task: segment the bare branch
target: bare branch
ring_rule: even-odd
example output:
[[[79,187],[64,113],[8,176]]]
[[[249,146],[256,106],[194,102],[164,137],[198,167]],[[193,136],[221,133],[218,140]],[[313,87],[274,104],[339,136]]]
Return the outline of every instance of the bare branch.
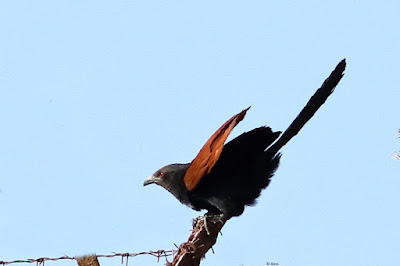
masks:
[[[87,256],[77,257],[76,260],[79,266],[100,266],[99,262],[96,255],[85,255]]]
[[[197,218],[196,217],[194,227],[190,236],[189,237],[187,242],[182,243],[179,247],[178,253],[175,256],[171,265],[176,266],[196,266],[200,264],[200,260],[204,257],[207,252],[216,242],[219,233],[227,220],[220,216],[201,216]]]

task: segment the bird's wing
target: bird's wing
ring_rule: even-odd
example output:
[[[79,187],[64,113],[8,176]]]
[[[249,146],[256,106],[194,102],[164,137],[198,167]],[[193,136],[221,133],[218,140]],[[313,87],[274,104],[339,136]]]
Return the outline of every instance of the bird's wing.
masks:
[[[186,187],[189,191],[193,190],[204,176],[210,173],[213,167],[216,163],[221,153],[225,142],[230,133],[233,129],[244,117],[250,107],[237,114],[232,117],[219,128],[207,141],[198,154],[191,163],[183,179]]]

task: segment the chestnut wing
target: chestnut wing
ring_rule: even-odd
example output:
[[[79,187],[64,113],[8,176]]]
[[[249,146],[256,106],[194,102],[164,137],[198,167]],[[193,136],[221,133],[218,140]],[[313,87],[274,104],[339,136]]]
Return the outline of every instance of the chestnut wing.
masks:
[[[197,155],[191,163],[183,179],[185,185],[188,190],[189,191],[193,190],[204,176],[210,173],[213,167],[216,163],[220,156],[225,142],[230,133],[233,129],[244,117],[250,107],[237,114],[232,117],[227,121],[210,137]]]

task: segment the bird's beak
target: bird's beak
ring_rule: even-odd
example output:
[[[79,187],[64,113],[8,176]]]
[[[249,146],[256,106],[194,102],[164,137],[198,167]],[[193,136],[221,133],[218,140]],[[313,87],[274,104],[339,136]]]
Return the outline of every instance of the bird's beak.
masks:
[[[150,176],[147,178],[145,180],[143,184],[143,186],[145,186],[156,182],[155,178],[156,179],[153,175],[151,176]]]

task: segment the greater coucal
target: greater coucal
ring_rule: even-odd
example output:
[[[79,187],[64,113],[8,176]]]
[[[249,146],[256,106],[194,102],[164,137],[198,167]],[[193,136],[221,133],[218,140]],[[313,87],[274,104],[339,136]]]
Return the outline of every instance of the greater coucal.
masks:
[[[238,216],[243,213],[245,206],[254,205],[262,189],[266,188],[279,165],[281,155],[278,151],[293,137],[294,137],[327,99],[341,79],[346,66],[346,62],[344,58],[311,98],[303,109],[284,133],[280,136],[281,132],[273,132],[270,127],[264,126],[246,132],[224,145],[225,141],[232,130],[244,117],[250,107],[235,115],[226,122],[211,136],[191,163],[183,164],[173,164],[164,166],[144,181],[144,185],[155,183],[163,187],[173,194],[180,202],[197,211],[205,209],[212,215],[222,214],[228,219],[234,216]]]

